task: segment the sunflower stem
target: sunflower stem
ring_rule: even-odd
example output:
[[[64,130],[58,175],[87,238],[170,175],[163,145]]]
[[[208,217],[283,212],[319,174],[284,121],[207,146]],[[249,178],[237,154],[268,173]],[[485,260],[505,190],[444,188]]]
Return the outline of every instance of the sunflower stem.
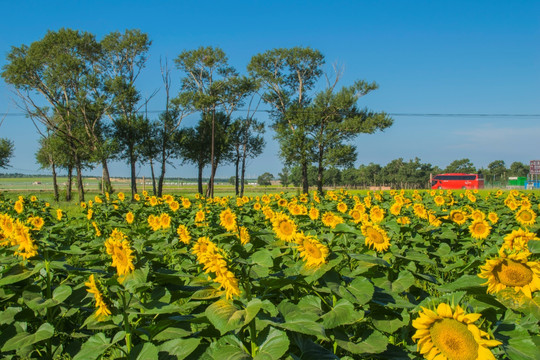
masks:
[[[126,333],[126,337],[125,335],[126,342],[127,354],[129,355],[131,351],[132,346],[131,339],[131,330],[129,322],[129,318],[127,312],[127,306],[126,295],[124,291],[121,297],[122,298],[123,310],[124,330]]]

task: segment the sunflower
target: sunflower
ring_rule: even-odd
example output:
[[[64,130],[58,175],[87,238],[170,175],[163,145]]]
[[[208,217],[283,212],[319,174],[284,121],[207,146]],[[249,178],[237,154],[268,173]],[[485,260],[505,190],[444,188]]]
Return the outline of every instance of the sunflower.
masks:
[[[191,236],[186,226],[181,224],[182,225],[179,225],[177,229],[177,233],[179,237],[179,240],[185,244],[189,244],[191,237]]]
[[[373,206],[370,210],[370,216],[371,222],[375,223],[375,224],[379,223],[384,219],[385,213],[383,209],[378,206]]]
[[[96,309],[95,315],[98,321],[102,321],[104,317],[112,314],[104,300],[104,298],[97,285],[93,274],[91,274],[88,281],[84,285],[88,287],[87,292],[94,295],[97,311]]]
[[[133,263],[134,255],[128,240],[119,240],[111,236],[106,240],[105,244],[107,253],[112,256],[112,266],[116,267],[118,276],[122,276],[126,275],[130,273],[135,269]]]
[[[240,226],[238,236],[242,244],[242,245],[246,245],[250,240],[250,236],[247,228],[243,226]]]
[[[278,206],[283,207],[287,206],[288,203],[286,199],[281,199],[279,200],[278,201]]]
[[[419,317],[413,320],[412,324],[416,331],[412,338],[414,342],[418,341],[417,349],[426,359],[473,360],[496,359],[488,348],[496,346],[501,344],[501,342],[489,338],[488,334],[480,329],[473,323],[481,317],[481,314],[475,313],[466,314],[465,310],[458,305],[456,306],[454,312],[448,304],[440,303],[435,311],[430,310],[422,307]]]
[[[434,197],[434,201],[436,205],[440,207],[440,206],[444,205],[445,201],[444,197],[439,195],[438,195]]]
[[[346,212],[348,208],[346,204],[342,202],[341,202],[339,203],[338,204],[336,208],[337,208],[337,209],[340,213],[344,213]]]
[[[161,228],[161,224],[160,219],[159,217],[152,214],[148,216],[147,221],[150,227],[153,231],[156,231],[160,229]]]
[[[236,214],[233,213],[230,208],[227,208],[220,213],[220,225],[230,232],[233,232],[237,230]]]
[[[125,194],[123,192],[119,192],[117,195],[119,200],[123,202],[125,199]]]
[[[500,248],[499,255],[496,259],[487,260],[486,264],[481,267],[481,272],[478,276],[488,280],[483,284],[488,286],[487,293],[496,293],[507,288],[513,288],[516,293],[521,291],[527,298],[532,298],[532,293],[540,289],[540,261],[528,261],[528,252],[507,252],[505,248]]]
[[[16,212],[20,214],[24,209],[23,201],[21,200],[19,200],[15,202],[14,208]]]
[[[342,217],[334,214],[335,213],[330,212],[326,212],[322,215],[321,220],[324,225],[329,227],[333,229],[339,224],[344,223],[344,221]]]
[[[491,227],[486,220],[477,220],[473,221],[469,227],[469,230],[472,237],[476,239],[484,239],[488,237],[490,233]]]
[[[484,220],[486,217],[486,215],[481,211],[477,209],[472,211],[469,217],[474,221]]]
[[[465,213],[461,210],[452,210],[450,213],[450,219],[454,222],[459,225],[461,225],[465,223],[467,218],[466,217]]]
[[[198,210],[195,216],[195,221],[196,223],[200,223],[205,221],[205,212],[202,210]]]
[[[96,237],[100,237],[101,236],[101,232],[96,222],[94,220],[92,223],[93,228],[94,226],[95,232]]]
[[[97,203],[101,204],[103,202],[101,198],[100,197],[96,195],[94,199],[95,203]]]
[[[268,206],[265,206],[262,210],[264,215],[266,219],[272,221],[275,215],[274,211]]]
[[[92,209],[88,209],[87,215],[87,219],[90,220],[91,220],[93,215],[93,211]]]
[[[314,236],[310,235],[304,235],[303,233],[299,233],[297,237],[298,249],[300,255],[305,263],[306,268],[317,268],[326,263],[326,259],[329,253],[328,248],[317,240]]]
[[[390,208],[390,213],[395,216],[397,216],[400,214],[402,207],[402,203],[395,201]]]
[[[377,225],[366,223],[361,227],[361,231],[365,238],[365,243],[368,247],[372,247],[374,249],[379,252],[387,250],[390,245],[390,240],[386,232],[381,228]]]
[[[536,219],[536,215],[534,211],[532,209],[528,208],[523,208],[523,207],[516,213],[515,217],[518,222],[522,225],[525,226],[529,226],[535,224]]]
[[[44,219],[38,216],[34,216],[36,217],[30,217],[28,220],[29,223],[33,226],[33,230],[41,230],[44,224]]]
[[[257,202],[253,204],[253,209],[257,211],[261,210],[261,206],[262,207],[260,203],[258,202]]]
[[[134,194],[133,199],[136,201],[140,201],[140,195],[138,194]]]
[[[174,200],[172,201],[168,204],[170,209],[174,212],[175,212],[179,209],[180,205],[177,201]]]
[[[420,203],[416,203],[413,205],[413,209],[415,216],[421,219],[428,219],[428,213],[424,205]]]
[[[431,226],[437,227],[441,226],[442,222],[436,215],[434,211],[430,210],[429,212],[428,210],[428,220]]]
[[[528,243],[530,240],[534,240],[538,241],[540,238],[536,237],[536,234],[522,229],[517,229],[519,230],[514,230],[509,234],[504,237],[504,241],[503,246],[506,249],[519,251],[526,250],[528,251]]]
[[[182,198],[182,204],[183,208],[187,209],[190,208],[191,204],[190,200],[187,198]]]
[[[410,218],[406,216],[402,216],[404,217],[400,217],[396,220],[398,224],[403,225],[407,225],[411,223]]]
[[[135,217],[134,214],[130,211],[125,215],[126,221],[128,224],[132,224],[134,220]]]
[[[15,251],[14,255],[23,257],[23,259],[27,259],[37,255],[37,246],[34,242],[30,235],[30,229],[17,219],[13,225],[13,229],[11,233],[11,245],[15,245],[19,248]]]
[[[159,223],[162,229],[166,229],[170,228],[171,221],[171,217],[166,213],[162,213],[159,218]]]
[[[355,209],[351,209],[349,212],[349,217],[350,215],[353,220],[353,222],[357,224],[358,223],[362,221],[362,217],[363,213],[360,211]]]
[[[240,296],[240,291],[238,281],[235,276],[231,271],[227,270],[222,272],[216,273],[215,281],[220,284],[220,287],[224,289],[226,294],[226,299],[229,300],[233,298],[233,296]]]
[[[488,216],[488,220],[493,224],[497,223],[499,219],[498,215],[494,212],[489,212],[487,218]]]
[[[309,216],[311,220],[315,220],[318,219],[320,214],[318,209],[314,207],[311,207],[308,213]]]
[[[274,232],[276,233],[276,237],[281,240],[289,242],[294,242],[297,231],[297,226],[285,213],[280,212],[275,214],[272,220],[272,224]]]
[[[151,196],[149,200],[149,204],[153,207],[157,205],[158,205],[159,201],[157,197],[155,196]]]

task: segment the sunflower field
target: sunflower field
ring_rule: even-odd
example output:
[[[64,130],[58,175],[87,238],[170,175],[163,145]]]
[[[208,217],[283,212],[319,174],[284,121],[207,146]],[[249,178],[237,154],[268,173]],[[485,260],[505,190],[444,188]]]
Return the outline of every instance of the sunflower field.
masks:
[[[3,359],[347,359],[540,359],[540,243],[538,222],[539,198],[536,192],[502,191],[393,191],[353,194],[343,191],[297,195],[283,193],[253,197],[185,197],[168,195],[158,198],[144,194],[129,200],[123,193],[100,196],[80,205],[80,214],[69,214],[31,195],[12,200],[0,197],[0,354]]]

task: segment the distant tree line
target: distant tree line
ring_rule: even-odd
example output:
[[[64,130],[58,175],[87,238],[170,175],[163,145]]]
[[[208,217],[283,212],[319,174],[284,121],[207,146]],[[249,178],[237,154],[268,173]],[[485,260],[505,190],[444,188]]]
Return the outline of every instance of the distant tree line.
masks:
[[[442,169],[427,163],[423,163],[417,158],[406,161],[402,158],[398,158],[383,166],[373,163],[362,165],[357,168],[353,167],[342,169],[331,167],[326,169],[323,186],[334,187],[368,188],[374,186],[386,186],[396,189],[424,189],[429,187],[430,174],[435,175],[443,173],[481,173],[484,177],[486,186],[506,184],[508,177],[525,177],[529,172],[529,166],[519,162],[514,162],[507,168],[503,160],[496,160],[492,162],[485,168],[476,168],[469,159],[461,159],[451,162],[446,168]],[[291,168],[285,167],[278,176],[279,180],[283,186],[293,185],[297,187],[302,186],[301,168],[296,166]],[[308,166],[308,184],[314,187],[317,183],[317,166]]]
[[[67,199],[71,199],[71,183],[74,175],[80,201],[84,201],[83,170],[101,165],[103,172],[103,191],[112,191],[109,170],[110,160],[123,160],[130,166],[132,195],[137,194],[136,164],[144,164],[150,167],[154,193],[161,197],[167,167],[189,162],[198,168],[198,192],[203,193],[203,169],[211,169],[205,195],[213,197],[216,169],[227,162],[235,165],[235,186],[237,195],[243,195],[247,160],[261,154],[264,147],[264,125],[255,116],[262,102],[271,107],[272,126],[280,145],[279,154],[288,167],[299,167],[302,190],[307,192],[313,165],[316,169],[315,183],[319,191],[332,174],[328,168],[346,169],[356,161],[356,147],[352,141],[360,134],[381,131],[392,125],[393,120],[384,113],[358,107],[358,100],[378,87],[377,83],[358,80],[349,86],[337,87],[343,71],[334,67],[334,75],[323,72],[325,59],[320,51],[303,47],[273,49],[253,56],[243,74],[229,64],[227,55],[218,47],[204,47],[182,51],[173,61],[179,75],[173,77],[167,58],[161,62],[161,88],[165,95],[162,112],[154,119],[149,119],[146,110],[148,102],[156,93],[144,95],[138,87],[137,80],[145,67],[151,42],[147,35],[138,30],[110,33],[99,40],[91,33],[68,29],[48,32],[43,38],[30,44],[12,47],[1,75],[17,92],[21,107],[37,126],[42,136],[36,158],[43,168],[52,170],[55,198],[59,196],[56,178],[59,168],[68,173]],[[14,145],[1,138],[0,149],[0,167],[5,167]],[[181,126],[183,119],[196,113],[201,118],[196,126],[189,128]],[[326,87],[317,87],[321,78],[326,80]],[[177,91],[173,91],[173,84],[178,84]],[[266,184],[268,176],[261,179]]]

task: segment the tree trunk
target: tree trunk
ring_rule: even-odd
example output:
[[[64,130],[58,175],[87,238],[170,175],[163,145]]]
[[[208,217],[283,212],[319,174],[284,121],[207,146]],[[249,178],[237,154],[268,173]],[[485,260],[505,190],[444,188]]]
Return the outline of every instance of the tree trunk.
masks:
[[[158,187],[156,192],[156,183],[155,176],[152,159],[150,159],[150,164],[152,180],[153,192],[154,195],[158,194],[156,195],[159,197],[163,196],[161,194],[162,190],[163,182],[162,178],[160,176]]]
[[[135,158],[133,148],[129,149],[130,157],[131,178],[131,182],[132,198],[133,199],[135,194],[137,193],[136,174],[136,160]]]
[[[77,156],[75,160],[76,162],[77,183],[77,185],[79,202],[84,202],[85,200],[84,190],[82,174],[82,166],[80,161]]]
[[[244,194],[245,175],[246,168],[245,163],[246,165],[246,155],[245,150],[242,157],[241,173],[240,186],[240,196],[243,196]]]
[[[55,202],[58,202],[59,200],[59,192],[57,180],[56,167],[54,161],[51,161],[52,174],[53,178],[53,182],[54,198]]]
[[[323,165],[323,149],[320,145],[319,147],[318,166],[317,185],[318,191],[320,196],[324,195],[323,194],[323,170],[324,172]]]
[[[308,175],[308,165],[307,160],[303,159],[302,162],[301,167],[302,165],[302,192],[303,194],[307,194],[309,192]]]
[[[198,190],[199,194],[203,195],[203,188],[202,181],[203,171],[204,165],[200,164],[198,166]]]
[[[163,193],[163,189],[164,179],[166,171],[166,164],[165,153],[163,150],[162,157],[161,166],[161,170],[158,184],[157,195],[158,197],[162,197]]]
[[[72,197],[72,174],[73,168],[72,166],[68,166],[68,180],[66,192],[66,201],[71,201]]]
[[[236,196],[239,196],[239,170],[240,154],[238,146],[236,149],[235,169],[235,192]]]
[[[102,165],[103,171],[102,170],[103,178],[103,183],[105,191],[109,193],[112,193],[113,191],[108,168],[107,159],[103,157],[102,161]]]
[[[212,114],[212,120],[211,143],[211,173],[208,185],[206,198],[207,197],[213,197],[214,195],[214,176],[216,171],[215,150],[215,109],[213,109]]]

